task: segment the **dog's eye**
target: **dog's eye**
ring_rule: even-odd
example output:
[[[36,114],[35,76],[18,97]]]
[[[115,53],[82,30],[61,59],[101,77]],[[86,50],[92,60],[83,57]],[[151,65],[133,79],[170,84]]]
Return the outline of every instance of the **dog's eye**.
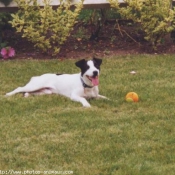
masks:
[[[97,64],[94,64],[95,67],[99,69],[101,67]]]

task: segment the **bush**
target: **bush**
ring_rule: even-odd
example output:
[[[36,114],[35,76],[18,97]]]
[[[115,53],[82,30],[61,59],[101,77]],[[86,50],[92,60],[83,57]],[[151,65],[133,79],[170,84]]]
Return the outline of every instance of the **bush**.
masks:
[[[11,16],[10,13],[8,13],[2,12],[4,13],[0,13],[0,49],[7,46],[8,43],[7,42],[4,38],[5,38],[4,30],[7,29],[11,29],[11,27],[8,23],[9,20],[11,20]]]
[[[120,13],[123,18],[131,19],[135,22],[140,23],[142,29],[145,33],[145,39],[151,43],[155,51],[157,47],[161,42],[165,35],[173,31],[174,27],[174,19],[175,13],[174,9],[171,8],[171,5],[172,1],[170,0],[162,1],[164,0],[126,0],[124,1],[128,4],[127,5],[126,7],[119,8],[118,2],[114,0],[109,0],[109,3],[110,1],[112,7],[116,8]]]
[[[60,2],[60,6],[55,10],[49,5],[50,1],[51,0],[44,0],[44,7],[42,8],[37,2],[37,0],[16,0],[17,3],[19,7],[19,11],[15,14],[12,15],[13,19],[11,22],[12,26],[16,28],[17,32],[21,32],[23,37],[27,38],[29,41],[33,42],[35,47],[37,47],[41,49],[45,52],[52,55],[55,55],[59,53],[61,45],[65,42],[70,33],[71,29],[72,30],[78,16],[83,6],[83,1],[81,1],[77,4],[75,5],[75,9],[71,11],[71,4],[69,0],[65,1],[61,0]]]

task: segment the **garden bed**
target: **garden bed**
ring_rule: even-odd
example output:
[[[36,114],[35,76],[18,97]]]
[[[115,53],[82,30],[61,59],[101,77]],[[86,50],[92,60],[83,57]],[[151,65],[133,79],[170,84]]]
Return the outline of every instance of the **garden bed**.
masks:
[[[96,30],[96,26],[93,26],[89,24],[85,24],[79,23],[75,26],[70,36],[66,42],[62,47],[60,53],[56,56],[52,57],[52,56],[42,52],[38,49],[34,48],[34,45],[23,38],[13,30],[4,30],[3,34],[11,47],[13,47],[16,51],[16,55],[13,59],[17,58],[20,59],[48,59],[57,58],[61,59],[80,58],[89,58],[93,56],[104,57],[115,55],[138,54],[171,54],[175,53],[175,45],[168,35],[166,39],[162,40],[162,44],[158,47],[156,51],[152,49],[151,44],[144,40],[144,33],[138,30],[136,26],[128,22],[123,24],[122,22],[119,24],[113,21],[107,21],[101,29],[99,33],[98,37],[94,38],[90,40],[91,34]]]

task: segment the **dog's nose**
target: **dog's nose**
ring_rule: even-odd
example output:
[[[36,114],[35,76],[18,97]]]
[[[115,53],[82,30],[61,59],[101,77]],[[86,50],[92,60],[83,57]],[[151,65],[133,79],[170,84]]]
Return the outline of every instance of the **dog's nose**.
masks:
[[[99,76],[98,75],[98,71],[93,71],[93,77]]]

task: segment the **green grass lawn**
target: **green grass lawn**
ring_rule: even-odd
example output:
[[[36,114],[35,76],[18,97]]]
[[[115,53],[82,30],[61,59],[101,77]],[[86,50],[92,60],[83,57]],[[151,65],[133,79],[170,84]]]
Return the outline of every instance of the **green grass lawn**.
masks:
[[[100,87],[100,94],[107,96],[111,101],[102,99],[96,100],[90,100],[91,108],[83,108],[81,104],[58,95],[48,95],[25,98],[20,94],[6,98],[4,94],[19,86],[23,86],[29,81],[30,77],[50,72],[55,73],[76,73],[80,71],[74,64],[75,60],[67,60],[63,61],[55,60],[23,60],[1,61],[0,88],[0,172],[8,170],[21,171],[31,170],[40,171],[40,174],[44,174],[44,171],[73,171],[73,175],[174,175],[175,171],[175,55],[140,55],[138,56],[118,56],[111,58],[103,58],[103,64],[101,68]],[[129,103],[125,101],[125,96],[129,91],[134,91],[139,94],[140,100],[138,103]],[[129,74],[132,70],[137,71],[136,75]]]

